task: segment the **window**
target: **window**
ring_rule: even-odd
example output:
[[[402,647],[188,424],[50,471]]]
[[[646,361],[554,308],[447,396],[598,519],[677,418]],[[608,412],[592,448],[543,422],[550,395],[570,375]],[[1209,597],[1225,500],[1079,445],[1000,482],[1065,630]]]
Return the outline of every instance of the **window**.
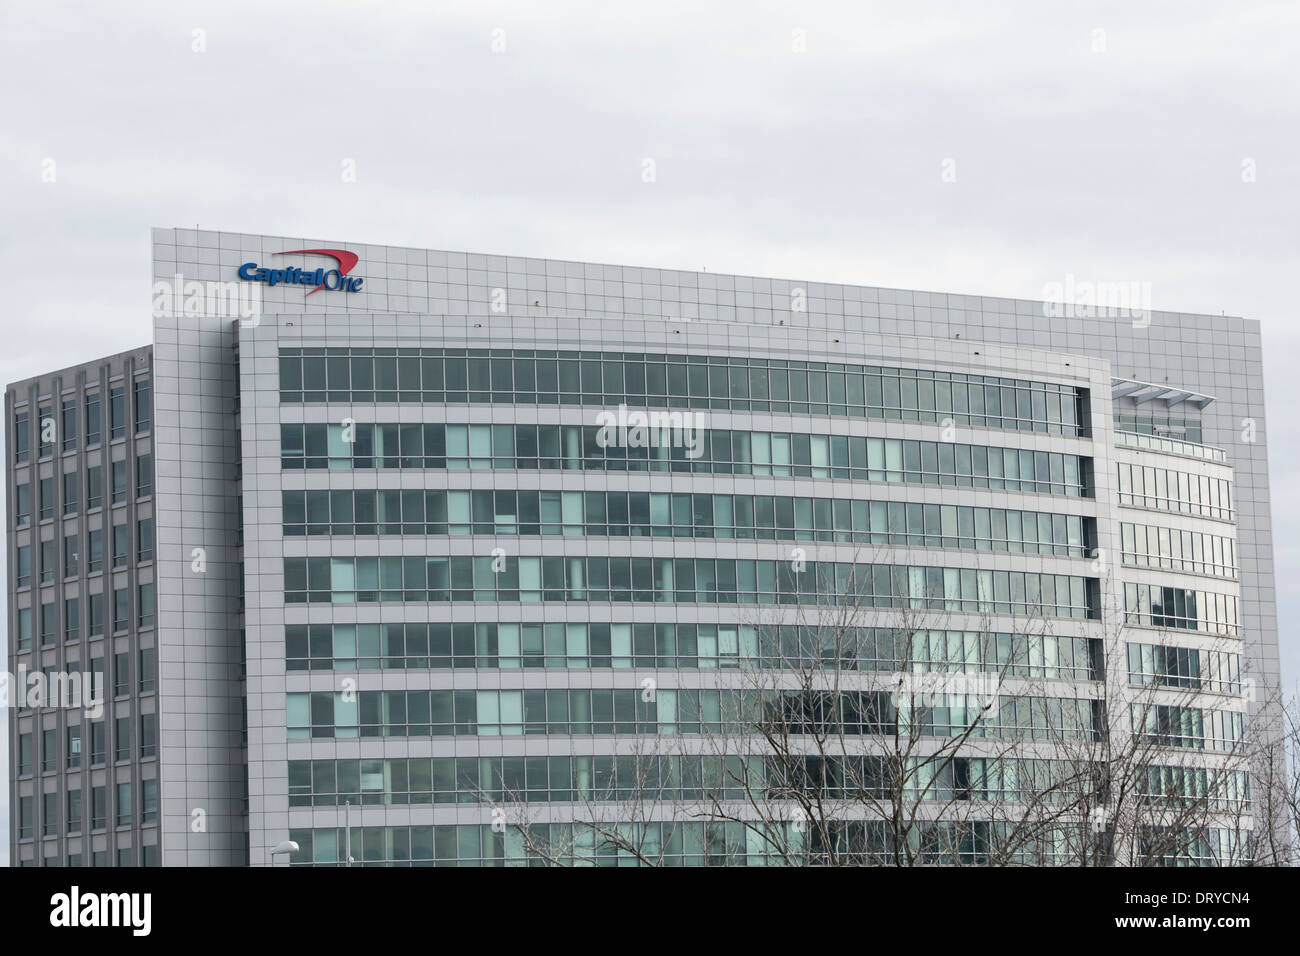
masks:
[[[123,697],[129,694],[130,688],[130,681],[129,666],[130,656],[128,652],[119,652],[114,654],[114,688],[113,692],[115,697]]]
[[[640,732],[635,728],[654,726],[655,714],[638,715],[635,693],[618,690],[613,693],[578,691],[552,697],[540,693],[529,705],[518,691],[448,692],[409,692],[403,701],[401,693],[361,692],[357,701],[350,705],[330,693],[288,694],[286,699],[289,739],[371,736],[381,734],[403,735],[413,733],[441,735],[476,734],[483,736],[517,735],[525,732],[525,717],[538,732],[600,734]],[[999,718],[993,732],[1019,735],[1041,721],[1031,716],[1037,707],[1045,707],[1069,721],[1062,729],[1075,739],[1096,739],[1098,714],[1090,700],[1039,698],[1031,709]],[[690,704],[690,717],[673,706],[672,723],[662,729],[672,733],[693,733],[732,724],[720,715],[732,712],[739,700],[730,692],[702,691]],[[876,708],[885,706],[886,694],[876,693],[871,707],[874,717],[862,712],[842,727],[852,734],[886,733],[895,721]],[[925,731],[945,733],[964,719],[945,709],[925,718]],[[384,774],[375,759],[372,790],[383,789]],[[300,784],[291,764],[289,777],[291,800]],[[363,765],[363,783],[368,775]]]
[[[122,524],[112,526],[112,565],[114,569],[125,568],[128,562],[128,543],[127,526]]]
[[[1234,520],[1235,514],[1232,503],[1232,484],[1229,480],[1134,464],[1118,463],[1118,472],[1120,504]]]
[[[79,597],[70,597],[64,599],[64,641],[72,641],[80,638]]]
[[[94,445],[99,443],[101,439],[101,420],[100,395],[97,391],[86,394],[85,399],[86,425],[86,445]]]
[[[1233,538],[1206,533],[1124,522],[1120,524],[1124,564],[1181,570],[1232,578],[1237,576],[1236,546]]]
[[[42,836],[54,836],[58,834],[59,815],[58,810],[58,795],[54,792],[47,792],[43,794],[42,819]]]
[[[104,598],[102,593],[93,593],[88,596],[88,633],[90,637],[102,636],[104,632]]]
[[[157,740],[157,732],[156,715],[151,713],[140,715],[140,756],[144,758],[156,756]]]
[[[82,742],[80,725],[67,727],[67,769],[78,769],[81,764],[81,748]]]
[[[146,377],[134,379],[134,396],[135,430],[137,434],[146,432],[150,429],[151,417],[151,405],[150,380]]]
[[[68,472],[63,474],[63,503],[62,512],[64,516],[75,514],[78,510],[79,475],[75,472]]]
[[[43,458],[52,455],[54,448],[54,435],[57,425],[53,417],[53,410],[51,406],[41,406],[39,410],[39,457]]]
[[[56,622],[55,608],[53,603],[41,604],[40,618],[41,634],[41,647],[47,647],[55,644]]]
[[[119,847],[116,852],[116,867],[132,867],[134,864],[134,850],[130,847]],[[119,818],[121,815],[120,806],[119,808]],[[119,819],[119,826],[123,822]],[[129,823],[129,814],[126,822]],[[123,785],[119,785],[119,790]]]
[[[1238,598],[1234,595],[1147,584],[1124,583],[1126,619],[1131,623],[1158,627],[1192,629],[1232,635],[1238,634]]]
[[[25,734],[19,734],[18,741],[18,775],[31,775],[34,771],[33,736],[30,732]]]
[[[140,454],[136,460],[136,497],[146,497],[152,495],[152,463],[150,454]]]
[[[76,446],[77,426],[77,404],[74,397],[62,400],[61,411],[62,440],[61,445],[63,451],[74,450]]]
[[[113,632],[125,631],[129,626],[128,605],[128,591],[124,588],[113,590]]]
[[[31,523],[31,483],[24,483],[15,486],[15,528],[23,528]]]
[[[147,779],[142,781],[142,824],[157,823],[158,808],[157,779]],[[148,860],[148,852],[152,849],[156,852],[156,846],[147,846],[144,848],[146,855],[146,865],[155,865],[156,861],[152,864]]]
[[[130,759],[131,755],[130,726],[131,722],[129,717],[119,717],[114,720],[115,761],[125,761]]]
[[[55,544],[53,540],[45,540],[40,542],[40,556],[41,560],[40,579],[42,584],[52,583],[54,579],[57,565],[56,561]]]
[[[126,471],[126,463],[123,459],[111,462],[111,500],[113,504],[123,503],[126,499],[127,490]]]
[[[138,606],[137,611],[138,627],[145,628],[154,626],[154,583],[146,583],[138,585]]]
[[[15,413],[15,461],[19,463],[30,461],[30,443],[31,439],[30,428],[30,411],[25,410]]]
[[[1068,454],[911,440],[782,433],[704,430],[701,458],[688,458],[686,447],[612,455],[602,446],[597,426],[559,425],[453,425],[399,426],[395,424],[356,425],[355,442],[342,441],[342,426],[320,423],[280,425],[283,469],[347,468],[549,469],[641,471],[694,471],[699,473],[773,475],[784,477],[836,477],[861,480],[933,484],[1091,497],[1091,459]]]
[[[398,357],[378,353],[372,348],[353,348],[349,354],[304,355],[302,349],[284,348],[278,354],[281,402],[516,402],[538,404],[621,401],[634,406],[690,403],[714,409],[813,414],[937,423],[950,419],[957,425],[1086,436],[1088,426],[1080,420],[1082,392],[1070,386],[943,371],[673,355],[627,355],[616,352],[589,353],[565,352],[537,358],[517,356],[505,350],[487,350],[472,357],[432,347]]]
[[[31,547],[27,545],[19,545],[16,549],[15,582],[18,588],[31,586]]]
[[[68,833],[76,833],[82,830],[82,816],[81,789],[67,791],[66,811],[67,829]],[[75,865],[70,858],[69,865]]]
[[[802,539],[1036,553],[1084,558],[1095,535],[1093,519],[1058,514],[932,504],[801,497],[628,492],[497,491],[310,491],[282,492],[284,535],[467,534],[682,536],[700,538]]]
[[[42,772],[51,772],[57,769],[57,758],[56,731],[52,729],[44,729],[41,736],[42,742],[42,757],[41,766]]]
[[[1075,576],[1032,572],[818,562],[807,565],[807,584],[797,584],[785,567],[766,560],[672,559],[525,557],[508,560],[505,573],[493,574],[490,560],[465,557],[407,559],[396,557],[283,558],[285,599],[288,603],[367,603],[391,600],[442,602],[474,599],[477,593],[511,601],[627,602],[634,600],[729,604],[815,603],[853,591],[872,600],[875,607],[930,607],[941,610],[1025,614],[1095,619],[1098,614],[1097,581]],[[622,585],[636,577],[637,587]]]
[[[132,821],[132,788],[129,782],[117,783],[116,795],[117,799],[116,806],[116,826],[129,826]],[[123,865],[121,861],[121,855],[123,851],[119,848],[119,865]],[[129,854],[131,850],[124,851]]]
[[[120,385],[111,387],[109,408],[110,414],[110,435],[111,439],[121,438],[125,436],[126,419],[125,410],[125,387]]]
[[[16,614],[17,649],[20,651],[30,649],[32,641],[32,613],[31,608],[19,608]]]
[[[93,529],[88,532],[88,573],[95,573],[103,570],[103,529]]]
[[[142,648],[139,652],[139,689],[141,693],[154,692],[156,685],[156,648]]]
[[[137,564],[153,560],[153,523],[151,518],[142,518],[137,521]]]
[[[64,552],[63,557],[65,578],[74,577],[78,574],[79,564],[79,541],[77,533],[64,536]]]
[[[40,478],[39,483],[39,516],[41,520],[53,518],[55,514],[55,490],[53,478]]]
[[[99,464],[88,467],[87,474],[87,483],[88,489],[86,506],[88,510],[103,506],[103,468]]]
[[[18,839],[29,839],[35,836],[35,818],[34,799],[30,796],[20,796],[18,810]]]
[[[102,829],[107,826],[106,787],[100,786],[92,788],[91,819],[91,829]],[[97,860],[96,865],[100,865]]]
[[[106,756],[105,722],[101,721],[91,722],[91,766],[96,766],[104,764]]]

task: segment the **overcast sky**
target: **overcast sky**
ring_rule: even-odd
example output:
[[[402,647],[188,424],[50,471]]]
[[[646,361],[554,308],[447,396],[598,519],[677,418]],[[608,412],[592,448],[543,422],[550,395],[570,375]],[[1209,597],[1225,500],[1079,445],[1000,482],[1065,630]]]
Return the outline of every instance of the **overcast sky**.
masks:
[[[1300,4],[1289,2],[950,3],[574,2],[152,2],[66,4],[47,0],[6,0],[0,7],[0,270],[4,301],[0,377],[5,383],[150,342],[148,227],[176,226],[774,276],[1029,298],[1066,276],[1150,282],[1153,308],[1243,315],[1263,322],[1269,392],[1268,430],[1285,682],[1293,687],[1300,663],[1294,581],[1300,560],[1300,507],[1293,492],[1299,430],[1287,386],[1300,362],[1300,331],[1294,324],[1297,218],[1300,194]],[[0,812],[0,853],[7,853],[7,812]],[[644,160],[654,160],[655,183],[643,183]]]

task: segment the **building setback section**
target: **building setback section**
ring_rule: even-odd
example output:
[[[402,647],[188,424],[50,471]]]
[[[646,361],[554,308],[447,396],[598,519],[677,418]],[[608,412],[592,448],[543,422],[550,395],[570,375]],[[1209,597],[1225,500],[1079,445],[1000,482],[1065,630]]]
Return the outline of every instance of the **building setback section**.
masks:
[[[157,479],[159,590],[159,672],[160,754],[163,778],[161,805],[163,857],[166,865],[238,865],[246,860],[245,754],[243,736],[243,667],[239,616],[241,611],[238,408],[238,369],[234,325],[226,320],[158,318],[155,325],[154,364],[157,398]]]

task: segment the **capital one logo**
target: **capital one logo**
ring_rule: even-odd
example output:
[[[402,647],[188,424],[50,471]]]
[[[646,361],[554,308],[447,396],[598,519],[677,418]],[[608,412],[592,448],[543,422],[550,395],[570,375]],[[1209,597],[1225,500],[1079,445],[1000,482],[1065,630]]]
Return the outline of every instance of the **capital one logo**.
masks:
[[[329,257],[336,261],[338,267],[329,269],[319,267],[313,270],[298,267],[278,268],[263,268],[255,262],[246,262],[239,267],[238,276],[245,281],[265,282],[272,287],[281,284],[315,286],[305,294],[309,296],[320,290],[354,292],[361,290],[364,278],[348,275],[359,261],[358,255],[342,249],[305,249],[301,250],[287,250],[274,255],[316,255]]]

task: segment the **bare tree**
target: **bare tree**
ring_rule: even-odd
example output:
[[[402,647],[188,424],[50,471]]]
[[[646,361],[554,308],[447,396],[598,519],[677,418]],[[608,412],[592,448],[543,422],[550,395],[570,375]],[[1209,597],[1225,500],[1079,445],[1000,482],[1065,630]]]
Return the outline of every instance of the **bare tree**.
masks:
[[[1253,753],[1253,776],[1257,784],[1255,802],[1258,823],[1253,832],[1253,860],[1260,866],[1293,866],[1300,862],[1300,691],[1293,690],[1288,696],[1279,689],[1269,694],[1257,711],[1260,716],[1257,725],[1258,738]]]
[[[767,628],[761,658],[745,675],[747,710],[737,715],[739,731],[708,736],[715,753],[762,754],[762,760],[732,761],[742,774],[730,781],[745,799],[723,800],[709,793],[708,816],[745,826],[781,862],[818,865],[867,864],[911,865],[940,861],[959,864],[986,852],[991,822],[971,798],[987,776],[983,768],[1018,760],[1019,740],[987,731],[995,724],[1015,657],[989,666],[987,617],[979,631],[978,672],[970,673],[963,655],[955,662],[926,653],[931,634],[947,637],[950,614],[926,607],[877,608],[864,604],[851,593],[834,606],[796,614],[794,624]]]
[[[515,794],[504,798],[528,855],[549,864],[581,864],[619,860],[648,866],[670,862],[683,850],[673,840],[692,823],[727,836],[700,854],[715,864],[758,855],[784,865],[1064,864],[1109,866],[1203,861],[1232,864],[1250,861],[1254,842],[1247,769],[1257,740],[1235,716],[1206,737],[1204,719],[1223,698],[1194,680],[1129,684],[1125,645],[1137,639],[1117,609],[1109,632],[1098,638],[1057,637],[1045,613],[1024,614],[1015,633],[993,634],[986,603],[973,632],[968,614],[960,631],[941,597],[908,598],[907,582],[896,580],[888,603],[853,582],[831,602],[765,610],[751,619],[758,648],[737,670],[713,675],[721,712],[695,735],[645,734],[624,746],[620,777],[586,789],[560,814],[528,805]],[[936,637],[966,643],[957,654],[933,653]]]

